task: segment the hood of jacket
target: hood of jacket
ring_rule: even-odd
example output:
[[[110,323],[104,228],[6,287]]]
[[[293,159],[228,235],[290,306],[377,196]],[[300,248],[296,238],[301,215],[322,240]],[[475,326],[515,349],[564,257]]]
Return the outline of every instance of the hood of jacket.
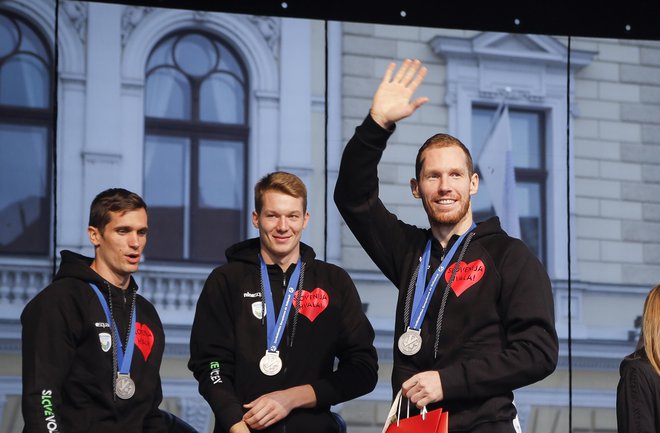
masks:
[[[260,238],[252,238],[233,245],[227,249],[225,253],[228,263],[235,262],[242,262],[259,266]],[[305,262],[310,262],[314,260],[316,256],[313,248],[301,242],[299,243],[301,259]]]
[[[57,273],[55,276],[54,281],[60,280],[66,278],[74,278],[89,283],[93,283],[100,287],[106,283],[106,280],[92,269],[91,265],[94,259],[72,251],[66,250],[62,250],[60,254],[61,256],[61,262]],[[137,288],[137,284],[131,275],[129,286]],[[110,286],[114,287],[112,284],[108,283]]]

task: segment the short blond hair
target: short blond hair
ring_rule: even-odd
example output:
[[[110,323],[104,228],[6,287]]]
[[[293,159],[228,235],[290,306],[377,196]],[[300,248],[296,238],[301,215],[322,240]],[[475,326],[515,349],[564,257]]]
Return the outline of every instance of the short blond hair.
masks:
[[[649,293],[645,301],[643,314],[642,329],[644,344],[644,349],[649,361],[658,375],[660,375],[660,285],[656,285]]]
[[[307,193],[306,186],[298,176],[287,172],[279,171],[267,174],[263,177],[255,184],[254,190],[255,210],[260,215],[263,204],[263,196],[267,191],[272,190],[297,198],[302,198],[303,202],[303,212],[306,212],[307,200]]]

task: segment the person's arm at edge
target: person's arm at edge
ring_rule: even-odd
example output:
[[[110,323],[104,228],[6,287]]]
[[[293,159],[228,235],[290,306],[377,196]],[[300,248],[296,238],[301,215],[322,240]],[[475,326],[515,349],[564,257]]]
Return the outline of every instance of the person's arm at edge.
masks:
[[[199,393],[205,398],[214,414],[217,423],[226,431],[241,421],[244,412],[241,403],[236,394],[233,387],[234,376],[233,331],[231,304],[228,294],[226,276],[216,269],[209,275],[198,300],[191,332],[190,348],[191,356],[188,366],[199,383]]]

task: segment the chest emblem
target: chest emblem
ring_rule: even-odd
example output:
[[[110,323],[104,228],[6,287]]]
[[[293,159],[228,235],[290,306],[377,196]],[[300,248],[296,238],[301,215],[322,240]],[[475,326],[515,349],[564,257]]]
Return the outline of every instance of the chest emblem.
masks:
[[[103,332],[98,334],[101,346],[101,348],[104,352],[108,352],[112,346],[112,341],[111,334]]]
[[[315,288],[311,293],[303,289],[300,295],[300,313],[306,317],[312,322],[326,309],[329,303],[329,298],[327,292],[320,288]],[[299,295],[297,291],[292,302],[294,307],[298,308],[297,304]]]
[[[154,335],[150,328],[146,325],[138,322],[136,326],[135,345],[139,348],[146,362],[152,350],[154,343]]]
[[[260,301],[256,302],[252,302],[251,307],[252,313],[256,318],[261,320],[264,317],[265,313],[265,305]]]
[[[469,288],[481,280],[485,273],[485,264],[480,260],[476,260],[470,263],[460,262],[456,275],[451,287],[457,297],[458,297]],[[448,282],[454,270],[456,263],[455,263],[448,267],[445,273],[445,280]]]

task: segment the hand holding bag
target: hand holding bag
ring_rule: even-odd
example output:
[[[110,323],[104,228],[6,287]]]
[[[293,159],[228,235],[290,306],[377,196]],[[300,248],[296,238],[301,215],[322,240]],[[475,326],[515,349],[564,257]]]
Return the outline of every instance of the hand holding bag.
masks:
[[[382,433],[448,433],[448,412],[443,412],[441,408],[428,412],[425,406],[419,415],[409,417],[409,401],[407,398],[407,417],[401,420],[401,401],[403,397],[400,390],[394,400],[387,417]]]

